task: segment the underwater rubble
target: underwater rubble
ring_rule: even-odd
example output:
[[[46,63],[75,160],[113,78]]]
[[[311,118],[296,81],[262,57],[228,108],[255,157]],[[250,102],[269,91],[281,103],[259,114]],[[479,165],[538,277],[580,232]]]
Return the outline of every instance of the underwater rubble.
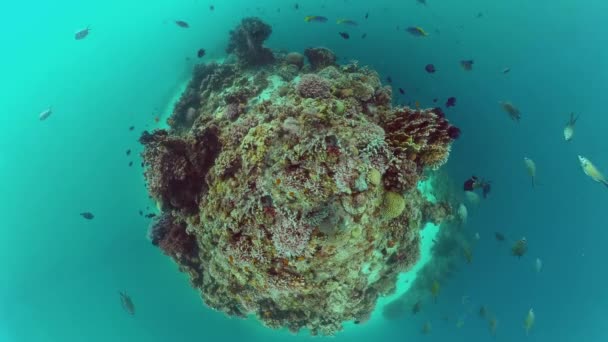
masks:
[[[355,64],[337,65],[335,55],[327,48],[310,48],[304,53],[276,54],[262,45],[273,30],[258,18],[247,18],[231,33],[228,51],[236,56],[236,62],[201,64],[195,68],[190,82],[167,122],[169,129],[143,133],[141,139],[148,191],[162,213],[151,224],[149,235],[152,242],[177,263],[208,306],[232,316],[255,315],[265,325],[272,328],[287,328],[294,333],[305,328],[313,335],[332,335],[341,330],[344,322],[363,323],[369,318],[378,298],[394,291],[398,274],[411,268],[420,257],[420,231],[425,221],[440,222],[453,211],[448,203],[429,203],[415,186],[426,169],[436,169],[448,160],[451,142],[458,137],[459,131],[447,121],[439,109],[392,108],[392,87],[383,86],[376,71]]]

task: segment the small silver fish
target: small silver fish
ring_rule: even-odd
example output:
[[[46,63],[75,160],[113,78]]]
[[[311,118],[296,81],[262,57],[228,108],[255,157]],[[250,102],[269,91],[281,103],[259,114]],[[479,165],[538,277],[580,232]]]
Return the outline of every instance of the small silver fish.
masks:
[[[579,155],[578,158],[581,166],[585,174],[591,178],[595,181],[604,184],[607,188],[608,186],[608,181],[602,173],[595,167],[591,161],[584,157]]]
[[[75,40],[81,40],[87,37],[90,32],[90,27],[87,26],[86,28],[80,30],[75,33]]]
[[[575,117],[573,112],[572,114],[571,112],[569,121],[566,124],[563,131],[565,141],[571,141],[573,137],[574,133],[574,128],[575,124],[578,119],[578,115],[577,117]]]
[[[524,158],[524,162],[527,170],[532,180],[532,186],[535,187],[537,182],[536,179],[536,166],[534,161],[529,158],[525,157]]]
[[[39,116],[39,120],[42,121],[46,120],[52,113],[52,108],[50,107],[40,113]]]
[[[534,325],[535,321],[535,314],[533,309],[531,308],[530,308],[524,320],[524,326],[526,333],[528,336],[530,331]]]
[[[121,305],[125,311],[129,313],[130,315],[134,315],[135,313],[135,307],[130,296],[125,292],[119,292],[121,303]]]

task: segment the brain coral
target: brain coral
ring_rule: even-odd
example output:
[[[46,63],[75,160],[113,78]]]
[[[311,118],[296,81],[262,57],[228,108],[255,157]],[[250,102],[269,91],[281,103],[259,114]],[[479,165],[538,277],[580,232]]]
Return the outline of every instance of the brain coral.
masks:
[[[451,127],[445,119],[431,112],[392,107],[376,71],[353,64],[331,68],[332,79],[322,79],[322,91],[313,96],[297,90],[296,80],[281,85],[278,73],[286,61],[276,60],[263,69],[248,67],[258,56],[246,57],[247,51],[243,46],[236,55],[249,63],[219,64],[199,68],[174,112],[175,121],[181,120],[185,102],[200,115],[192,122],[183,121],[169,129],[143,133],[145,175],[149,192],[162,210],[159,220],[151,226],[150,239],[175,261],[209,306],[233,316],[255,315],[265,326],[296,331],[305,328],[312,334],[331,335],[342,329],[343,322],[363,323],[368,319],[378,298],[393,291],[398,274],[410,268],[419,258],[419,230],[425,217],[437,221],[444,211],[431,211],[416,187],[405,192],[384,188],[386,173],[393,159],[410,158],[417,163],[412,179],[418,179],[426,167],[435,167],[446,159],[452,139],[446,131]],[[234,43],[247,43],[248,37],[259,45],[270,30],[256,20],[249,20],[243,27],[258,28],[254,36],[232,32]],[[239,117],[226,117],[225,110],[229,103],[239,103]],[[358,89],[367,89],[365,99],[355,92],[330,92],[329,89]],[[306,55],[320,57],[310,51],[323,52],[323,56],[334,56],[330,51],[311,49]],[[320,75],[300,75],[301,79],[319,81]]]

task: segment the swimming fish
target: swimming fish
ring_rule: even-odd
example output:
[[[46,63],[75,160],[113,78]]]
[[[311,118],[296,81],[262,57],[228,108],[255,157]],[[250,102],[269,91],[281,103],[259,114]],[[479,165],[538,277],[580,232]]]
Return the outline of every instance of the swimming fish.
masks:
[[[430,333],[432,329],[432,327],[431,323],[427,321],[423,326],[421,330],[422,333],[425,334],[425,335]]]
[[[188,23],[184,21],[180,20],[176,20],[175,23],[178,26],[182,28],[188,28],[190,27]]]
[[[135,307],[131,298],[126,292],[119,292],[120,299],[122,308],[128,313],[131,315],[135,315]]]
[[[405,91],[401,88],[398,89],[400,94],[403,95],[405,94]]]
[[[474,61],[475,60],[462,60],[460,63],[461,67],[465,70],[467,71],[471,71],[473,67]]]
[[[81,40],[85,38],[89,35],[90,31],[90,27],[87,26],[86,28],[80,30],[75,33],[75,40]]]
[[[512,253],[512,255],[516,256],[520,259],[527,251],[527,241],[525,237],[523,237],[523,238],[515,242],[511,249]]]
[[[457,212],[461,222],[464,224],[466,224],[468,217],[468,211],[466,206],[462,203],[459,206],[459,207]]]
[[[297,3],[294,4],[294,9],[297,10],[299,9],[299,4]]]
[[[495,232],[495,237],[497,241],[503,241],[505,240],[505,236],[501,233],[499,232]]]
[[[487,315],[487,311],[486,307],[482,305],[483,306],[480,306],[478,313],[480,317],[480,318],[485,319]]]
[[[427,64],[425,67],[425,71],[428,73],[435,73],[436,71],[436,69],[434,65],[432,64]]]
[[[463,255],[465,259],[467,262],[467,264],[471,264],[472,262],[473,255],[471,250],[470,247],[466,246],[464,246],[463,249]]]
[[[391,77],[389,76],[387,76],[386,79],[388,83],[392,83],[393,81]]]
[[[528,173],[532,180],[532,186],[535,187],[537,182],[536,179],[536,167],[535,162],[531,159],[527,157],[524,157],[524,161],[526,169]]]
[[[94,219],[94,215],[92,213],[88,212],[84,212],[79,214],[84,218],[88,220],[90,220]]]
[[[405,30],[409,33],[414,36],[423,37],[428,36],[428,34],[423,28],[416,26],[414,27],[409,27]]]
[[[436,279],[432,284],[431,289],[431,293],[433,297],[435,302],[437,302],[437,298],[440,291],[440,285]]]
[[[46,120],[52,113],[52,108],[50,107],[40,113],[39,116],[39,120],[42,121]]]
[[[337,24],[343,24],[353,26],[357,26],[358,24],[357,22],[349,19],[338,19],[337,22]]]
[[[521,118],[521,115],[520,110],[511,103],[507,101],[501,101],[499,103],[503,109],[509,116],[513,121],[519,122]]]
[[[127,149],[126,151],[126,155],[129,156],[131,153],[131,149]]]
[[[305,22],[312,22],[325,23],[329,20],[326,17],[322,16],[306,16],[304,19]]]
[[[130,126],[129,129],[129,131],[132,131],[136,128],[134,126]]]
[[[348,40],[350,37],[348,33],[346,32],[339,32],[339,34],[343,39]]]
[[[209,8],[210,11],[214,11],[215,7],[214,5],[210,5]]]
[[[580,162],[582,168],[585,174],[591,178],[595,181],[604,184],[607,188],[608,186],[608,181],[604,176],[591,162],[591,161],[584,157],[579,155],[578,158]]]
[[[418,313],[421,311],[421,302],[419,299],[414,305],[412,308],[412,314],[416,315]]]
[[[133,161],[130,161],[128,165],[130,167],[132,167],[133,163]]]
[[[421,4],[426,6],[427,4],[426,0],[417,0],[417,3]]]
[[[530,308],[524,320],[524,326],[526,333],[527,337],[528,336],[530,331],[534,325],[535,321],[535,314],[532,308]]]
[[[495,317],[491,317],[488,321],[490,331],[493,336],[497,335],[496,334],[497,326],[498,326],[498,322],[496,318]]]
[[[200,58],[204,57],[206,54],[206,50],[202,48],[197,51],[197,57]]]
[[[565,141],[571,141],[573,137],[574,133],[574,128],[575,124],[578,119],[578,115],[577,117],[573,116],[576,114],[572,113],[571,112],[569,121],[567,122],[565,127],[563,131]]]
[[[536,258],[534,265],[534,268],[537,273],[540,273],[542,269],[543,265],[542,260],[540,258]]]
[[[366,12],[365,17],[366,21],[369,17],[369,12]]]
[[[453,107],[456,105],[456,98],[454,97],[449,97],[446,102],[446,108]]]
[[[504,74],[505,74],[509,73],[511,69],[508,67],[507,67],[503,69],[502,72]]]
[[[361,39],[365,39],[367,36],[366,32],[365,34],[364,32],[361,37]]]

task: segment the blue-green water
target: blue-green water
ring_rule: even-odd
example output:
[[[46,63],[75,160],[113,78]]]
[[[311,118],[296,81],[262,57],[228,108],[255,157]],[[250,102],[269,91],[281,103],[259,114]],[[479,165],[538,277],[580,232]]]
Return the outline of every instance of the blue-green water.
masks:
[[[601,1],[469,1],[465,2],[428,0],[428,6],[409,1],[302,1],[296,12],[291,1],[218,1],[213,12],[208,1],[38,1],[4,3],[0,31],[1,119],[0,192],[3,196],[0,287],[0,341],[70,341],[303,340],[311,337],[267,330],[253,320],[230,319],[203,306],[199,297],[173,263],[145,239],[148,222],[137,213],[149,205],[137,154],[139,131],[156,127],[154,117],[160,116],[191,71],[197,49],[207,48],[208,58],[223,58],[228,31],[246,16],[257,15],[274,26],[268,47],[301,52],[305,47],[322,45],[332,48],[341,58],[358,60],[393,78],[393,86],[407,90],[400,102],[420,101],[422,106],[433,106],[432,98],[457,97],[457,106],[446,111],[448,118],[464,131],[454,147],[446,170],[458,183],[473,173],[493,180],[493,192],[471,215],[467,229],[480,234],[473,262],[444,285],[437,305],[427,306],[420,315],[387,322],[379,315],[364,325],[348,327],[335,341],[379,340],[492,341],[487,324],[471,313],[459,329],[444,315],[463,315],[461,297],[489,306],[499,319],[496,341],[525,340],[523,321],[529,308],[535,308],[536,323],[527,341],[605,341],[608,300],[606,293],[607,189],[583,175],[576,154],[585,155],[608,174],[608,147],[604,136],[608,121],[603,104],[608,73],[605,16],[608,5]],[[520,260],[514,258],[492,238],[495,230],[516,238],[526,235],[531,251]],[[573,142],[563,142],[562,129],[571,111],[580,114]],[[509,99],[523,111],[519,125],[509,120],[497,103]],[[533,190],[522,162],[525,155],[536,161],[540,185]],[[138,310],[135,316],[126,315],[118,300],[118,290],[130,292]],[[405,27],[419,25],[431,34],[418,39],[402,31]],[[331,18],[327,24],[306,24],[304,15],[323,15]],[[82,41],[74,41],[74,31],[90,25],[92,34]],[[353,18],[361,24],[354,28],[335,25],[336,18]],[[475,59],[474,70],[466,73],[458,64],[462,59]],[[47,121],[39,122],[38,113],[50,105],[54,113]],[[433,323],[432,333],[422,336],[419,329],[426,320]],[[191,28],[185,31],[172,23],[177,19],[189,21]],[[78,215],[85,210],[95,212],[95,220],[85,221]],[[542,273],[532,270],[536,256],[544,260]],[[434,63],[438,71],[431,76],[424,71],[426,63]],[[347,30],[352,37],[345,41],[336,32]],[[509,75],[500,73],[504,67],[511,67]]]

